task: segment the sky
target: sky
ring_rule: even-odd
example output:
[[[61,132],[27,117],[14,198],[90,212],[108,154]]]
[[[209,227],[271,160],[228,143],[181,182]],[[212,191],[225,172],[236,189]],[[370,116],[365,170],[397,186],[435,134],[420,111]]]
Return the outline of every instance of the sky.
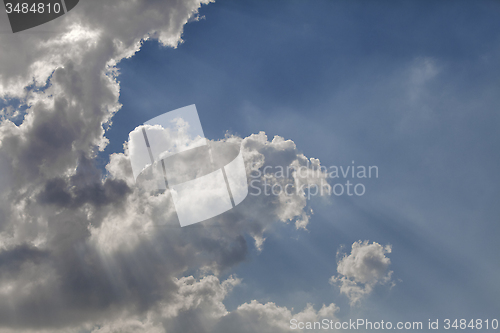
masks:
[[[500,4],[495,1],[214,1],[81,1],[70,13],[43,25],[13,35],[5,13],[0,15],[0,332],[319,332],[325,329],[302,330],[291,325],[296,322],[367,320],[374,322],[422,322],[425,332],[429,321],[438,321],[442,331],[447,319],[499,320],[500,235],[499,178],[500,72]],[[135,184],[130,164],[129,133],[153,117],[195,103],[206,139],[240,144],[250,182],[263,191],[263,183],[342,187],[349,181],[363,187],[363,195],[292,193],[250,195],[237,207],[207,221],[181,228],[169,194],[154,194]],[[339,171],[354,167],[377,167],[377,176],[361,178]],[[305,172],[279,176],[278,169],[301,166]],[[348,331],[370,332],[363,326]]]

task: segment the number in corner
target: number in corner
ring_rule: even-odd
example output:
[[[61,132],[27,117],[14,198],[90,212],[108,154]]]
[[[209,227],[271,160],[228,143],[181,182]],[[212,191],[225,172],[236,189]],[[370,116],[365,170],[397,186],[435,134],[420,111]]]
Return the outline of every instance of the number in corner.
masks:
[[[31,12],[35,14],[42,14],[47,11],[50,15],[52,9],[53,12],[57,14],[61,12],[61,5],[57,2],[51,4],[38,3],[33,3],[30,8],[28,3],[21,3],[23,4],[17,3],[14,8],[12,3],[5,3],[6,9],[6,14],[10,14],[14,12],[19,13],[27,13]],[[53,4],[53,8],[51,8],[52,6]]]

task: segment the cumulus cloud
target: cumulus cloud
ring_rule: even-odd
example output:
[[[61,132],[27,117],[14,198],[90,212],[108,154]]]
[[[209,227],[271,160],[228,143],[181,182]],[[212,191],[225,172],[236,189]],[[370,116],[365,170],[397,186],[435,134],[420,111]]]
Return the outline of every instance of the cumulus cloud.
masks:
[[[386,255],[393,251],[390,245],[383,246],[375,242],[371,244],[367,241],[358,241],[353,243],[351,253],[342,257],[338,263],[337,268],[338,275],[332,277],[330,282],[340,287],[340,292],[344,294],[349,298],[351,305],[355,305],[359,303],[362,298],[372,292],[374,286],[378,284],[385,284],[389,283],[393,272],[389,270],[390,260]]]
[[[324,319],[336,321],[336,314],[339,309],[335,304],[323,305],[320,310],[316,311],[312,304],[307,304],[306,308],[300,312],[293,314],[291,310],[286,307],[281,307],[271,302],[264,304],[258,302],[254,301],[239,306],[236,310],[229,314],[221,320],[217,327],[217,332],[234,332],[236,327],[242,333],[258,332],[269,333],[295,332],[298,331],[318,332],[322,330],[299,329],[291,324],[294,323],[308,323],[320,322]]]
[[[285,306],[279,306],[272,302],[262,303],[255,300],[241,305],[232,311],[228,311],[224,303],[225,298],[234,288],[240,284],[241,280],[231,276],[222,282],[215,275],[208,275],[198,279],[191,276],[175,279],[174,283],[176,290],[168,301],[164,300],[159,302],[142,313],[126,310],[122,311],[111,318],[106,318],[96,321],[90,321],[67,327],[45,329],[41,327],[19,329],[0,328],[0,332],[4,333],[19,332],[29,333],[40,332],[52,332],[57,333],[68,332],[115,333],[113,332],[133,333],[137,332],[154,333],[182,332],[187,333],[203,332],[210,333],[254,332],[273,333],[300,332],[318,332],[322,330],[298,329],[293,327],[291,323],[309,323],[320,322],[325,319],[329,321],[338,321],[337,315],[339,308],[333,303],[324,305],[317,311],[312,304],[307,304],[303,310],[297,312]]]
[[[207,275],[198,280],[191,276],[174,279],[176,290],[171,299],[161,301],[142,315],[125,314],[113,320],[103,322],[91,329],[91,333],[117,332],[211,332],[216,322],[229,313],[223,303],[224,298],[234,287],[240,283],[240,279],[231,277],[221,282],[215,275]]]
[[[228,311],[223,303],[225,296],[236,286],[240,283],[239,279],[231,277],[221,282],[216,276],[206,276],[199,280],[189,276],[177,280],[178,290],[174,297],[177,302],[161,303],[155,308],[149,311],[146,315],[132,319],[121,319],[107,323],[92,331],[92,333],[115,332],[131,332],[136,328],[140,333],[147,327],[149,332],[183,332],[190,333],[201,332],[228,333],[237,331],[242,333],[259,332],[279,333],[305,331],[291,328],[291,319],[300,322],[317,322],[325,319],[337,321],[336,315],[339,309],[335,304],[323,305],[319,310],[315,310],[312,304],[308,304],[302,311],[294,313],[286,307],[282,307],[270,302],[264,304],[255,300],[241,305],[232,311]]]
[[[44,332],[77,332],[83,329],[98,332],[132,332],[195,331],[207,321],[215,328],[228,318],[236,322],[269,307],[282,314],[280,321],[290,314],[290,310],[270,304],[249,303],[229,313],[221,301],[240,280],[233,278],[220,282],[219,275],[245,259],[249,246],[246,235],[253,237],[256,246],[262,250],[271,223],[294,223],[297,229],[306,228],[310,215],[305,194],[250,195],[242,204],[218,217],[188,228],[181,229],[169,192],[155,193],[135,185],[128,150],[111,156],[104,176],[95,165],[95,157],[107,144],[105,128],[112,125],[112,115],[122,107],[118,101],[120,90],[116,65],[122,58],[133,56],[145,39],[156,38],[166,45],[175,46],[180,42],[184,24],[196,17],[199,6],[209,1],[83,1],[67,15],[43,25],[18,34],[0,34],[0,43],[9,46],[0,48],[0,97],[8,103],[15,99],[21,101],[18,110],[2,110],[0,128],[0,331],[7,332],[14,330]],[[272,184],[291,184],[295,187],[318,183],[325,175],[321,173],[306,172],[302,175],[293,172],[283,177],[263,170],[266,166],[287,168],[302,166],[311,171],[319,166],[319,160],[309,159],[299,152],[293,142],[277,136],[270,141],[263,132],[244,138],[229,136],[221,140],[242,146],[249,179],[260,180],[254,186],[264,191],[263,179]],[[274,319],[268,318],[261,325],[285,328]],[[16,114],[25,114],[19,125],[8,118]],[[202,278],[184,277],[188,271],[203,274]],[[200,317],[199,324],[193,324],[191,313]],[[261,170],[260,175],[252,178],[252,170]]]
[[[143,314],[163,303],[160,318],[175,316],[179,321],[186,309],[204,307],[216,312],[219,317],[226,314],[221,303],[231,282],[224,282],[219,293],[201,288],[192,291],[193,280],[180,278],[187,269],[220,274],[245,259],[249,246],[244,236],[253,235],[257,247],[262,247],[268,227],[275,222],[303,221],[307,216],[305,194],[295,194],[284,199],[279,196],[249,196],[242,204],[220,216],[189,228],[181,228],[169,192],[153,193],[139,186],[135,187],[127,152],[113,155],[107,167],[109,175],[102,178],[88,158],[80,157],[74,171],[30,185],[30,192],[11,189],[7,195],[17,200],[12,203],[2,234],[2,263],[7,273],[0,276],[5,297],[0,300],[2,324],[9,326],[63,327],[72,323],[101,322],[106,318],[120,318],[121,313]],[[247,138],[229,137],[222,140],[241,143],[250,177],[252,161],[258,161],[265,166],[268,156],[275,165],[289,166],[304,158],[292,142],[278,137],[269,142],[264,132]],[[192,297],[192,293],[205,290],[216,298],[199,304],[201,296]],[[283,181],[278,176],[263,175],[269,181]],[[284,152],[287,159],[277,159],[275,155]],[[202,283],[215,282],[216,274],[211,279],[205,278]],[[131,328],[137,326],[137,321],[130,321]],[[291,174],[287,181],[295,181]]]

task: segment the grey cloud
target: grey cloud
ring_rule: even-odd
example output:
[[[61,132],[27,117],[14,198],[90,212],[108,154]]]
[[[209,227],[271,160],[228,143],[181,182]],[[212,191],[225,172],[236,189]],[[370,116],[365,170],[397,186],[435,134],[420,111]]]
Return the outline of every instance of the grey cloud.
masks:
[[[302,219],[306,205],[305,197],[299,195],[289,201],[279,201],[274,197],[258,196],[246,199],[239,207],[205,223],[184,228],[179,226],[168,192],[153,194],[129,183],[130,166],[119,161],[127,158],[127,154],[115,154],[108,167],[110,174],[104,180],[88,158],[80,157],[73,175],[48,179],[40,185],[37,194],[21,194],[20,201],[25,203],[12,211],[20,217],[15,223],[16,228],[23,225],[29,227],[38,226],[37,230],[27,229],[25,238],[40,242],[39,248],[50,253],[47,261],[38,266],[20,269],[16,276],[29,276],[38,270],[45,273],[31,277],[32,282],[40,285],[36,292],[11,296],[16,313],[3,317],[2,322],[6,326],[43,327],[60,327],[80,325],[87,321],[98,323],[118,316],[123,311],[137,315],[147,313],[162,303],[170,305],[178,287],[174,282],[176,277],[187,271],[211,271],[217,274],[227,271],[246,258],[249,247],[243,235],[250,234],[258,240],[264,238],[267,228],[273,223]],[[265,162],[266,158],[260,151],[265,148],[267,156],[272,156],[274,150],[296,155],[295,160],[287,159],[283,163],[289,164],[301,157],[293,143],[279,138],[271,141],[262,133],[245,139],[230,137],[224,140],[242,142],[247,162],[258,161]],[[11,292],[22,289],[23,278]],[[35,312],[40,315],[28,315]],[[40,305],[44,310],[37,310]]]
[[[18,97],[28,109],[23,122],[19,126],[6,119],[0,125],[0,153],[2,172],[0,236],[0,293],[0,330],[57,331],[69,332],[84,329],[101,332],[124,331],[162,332],[165,314],[157,309],[169,309],[176,302],[190,297],[183,283],[198,286],[197,282],[178,278],[188,272],[212,272],[216,274],[203,282],[220,291],[217,274],[227,271],[246,258],[249,246],[244,235],[254,236],[257,246],[261,248],[270,225],[276,222],[298,222],[297,227],[306,227],[309,213],[304,195],[270,197],[260,196],[249,197],[235,209],[198,226],[181,229],[168,193],[151,193],[134,185],[128,153],[112,155],[107,168],[109,175],[101,175],[94,165],[95,155],[107,145],[104,126],[110,125],[113,114],[120,109],[116,64],[121,58],[131,56],[139,49],[142,38],[157,38],[166,45],[174,46],[179,42],[184,24],[195,15],[202,1],[85,1],[69,14],[44,26],[52,33],[40,34],[40,26],[20,40],[6,34],[0,34],[1,49],[0,98]],[[299,153],[293,142],[279,137],[269,141],[264,132],[246,138],[228,137],[226,141],[242,145],[249,175],[251,164],[288,166],[303,163],[306,157]],[[200,308],[191,304],[179,313],[178,329],[185,326],[180,313],[192,312],[218,319],[223,311],[221,292],[213,294],[207,286],[208,295],[220,295]],[[271,177],[269,181],[310,181],[293,176],[283,180]],[[108,17],[132,18],[128,20],[109,20]],[[213,305],[220,311],[213,315]]]
[[[255,300],[241,305],[233,311],[228,311],[223,302],[227,295],[240,284],[241,280],[231,276],[226,281],[221,281],[216,276],[208,275],[198,279],[190,276],[174,280],[178,288],[173,295],[172,302],[168,303],[162,302],[156,307],[144,315],[118,319],[106,322],[91,332],[93,333],[114,332],[118,331],[128,332],[135,328],[140,332],[147,327],[152,332],[204,332],[208,333],[217,332],[221,333],[238,332],[318,332],[322,330],[311,330],[291,329],[290,320],[294,319],[298,322],[313,322],[325,319],[336,321],[339,308],[333,303],[321,306],[317,311],[312,304],[308,304],[303,310],[297,312],[283,306],[279,306],[272,302],[262,303]]]
[[[171,277],[185,268],[182,256],[170,261],[168,255],[175,257],[176,250],[164,244],[167,255],[163,256],[149,239],[137,245],[131,253],[116,253],[109,262],[96,250],[90,240],[92,230],[111,217],[125,219],[123,205],[132,191],[121,178],[103,178],[92,164],[97,151],[107,145],[103,127],[118,108],[119,87],[113,65],[123,57],[132,55],[140,46],[139,40],[154,35],[173,46],[178,42],[184,24],[198,9],[200,1],[149,3],[93,1],[82,3],[71,19],[63,18],[45,25],[44,29],[53,29],[52,33],[39,34],[40,26],[19,38],[1,33],[1,50],[0,94],[2,98],[18,97],[28,108],[24,121],[18,126],[6,119],[0,126],[0,148],[2,159],[2,184],[8,184],[0,189],[2,219],[0,241],[5,248],[1,252],[3,271],[1,286],[3,294],[0,303],[0,326],[50,328],[78,325],[88,320],[110,316],[121,308],[141,312],[160,298],[165,299],[171,289]],[[143,19],[135,21],[107,20],[109,16],[132,17],[138,13]],[[134,217],[148,220],[148,215]],[[32,85],[36,89],[23,89]]]
[[[60,207],[65,207],[74,209],[78,208],[87,203],[97,208],[111,204],[123,204],[125,197],[132,191],[124,180],[118,179],[108,178],[102,181],[100,173],[91,162],[83,156],[80,160],[76,173],[67,179],[59,177],[48,180],[37,197],[38,201],[42,204],[51,204]]]
[[[26,263],[30,263],[37,264],[46,259],[49,258],[49,254],[47,251],[41,250],[27,244],[22,244],[10,249],[5,250],[0,253],[0,277],[5,274],[10,274],[8,275],[16,274],[20,270],[22,265]]]

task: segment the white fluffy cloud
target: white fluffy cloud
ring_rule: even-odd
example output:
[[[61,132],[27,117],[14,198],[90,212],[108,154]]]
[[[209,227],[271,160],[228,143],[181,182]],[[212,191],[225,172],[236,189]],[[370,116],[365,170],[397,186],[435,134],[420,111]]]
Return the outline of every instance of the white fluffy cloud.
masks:
[[[24,87],[33,83],[37,86],[44,86],[51,73],[57,68],[64,66],[69,62],[85,65],[85,72],[94,76],[103,70],[106,65],[113,65],[124,57],[132,56],[140,47],[141,40],[148,38],[156,38],[165,45],[175,46],[180,42],[184,25],[195,16],[200,5],[210,0],[168,0],[143,2],[133,1],[82,1],[69,14],[45,24],[17,34],[1,33],[0,38],[1,45],[9,45],[0,49],[0,57],[2,64],[2,71],[0,75],[0,96],[25,96]],[[6,32],[10,30],[6,16],[3,12],[0,29]]]
[[[291,310],[286,307],[281,307],[271,302],[264,304],[254,301],[241,305],[234,311],[221,320],[217,328],[219,332],[233,332],[237,327],[239,332],[246,333],[256,332],[269,333],[302,332],[318,332],[322,330],[301,329],[295,328],[291,323],[309,323],[320,322],[324,319],[336,321],[336,314],[339,310],[333,302],[329,306],[323,305],[320,310],[316,311],[310,303],[300,312],[293,314]]]
[[[391,253],[392,250],[390,245],[383,246],[375,242],[371,244],[367,241],[357,241],[352,244],[352,249],[350,254],[345,254],[338,263],[337,269],[338,275],[331,278],[333,284],[339,285],[341,293],[347,295],[352,305],[356,305],[366,295],[370,294],[374,286],[378,284],[385,284],[391,281],[392,271],[389,271],[390,259],[385,255]]]

